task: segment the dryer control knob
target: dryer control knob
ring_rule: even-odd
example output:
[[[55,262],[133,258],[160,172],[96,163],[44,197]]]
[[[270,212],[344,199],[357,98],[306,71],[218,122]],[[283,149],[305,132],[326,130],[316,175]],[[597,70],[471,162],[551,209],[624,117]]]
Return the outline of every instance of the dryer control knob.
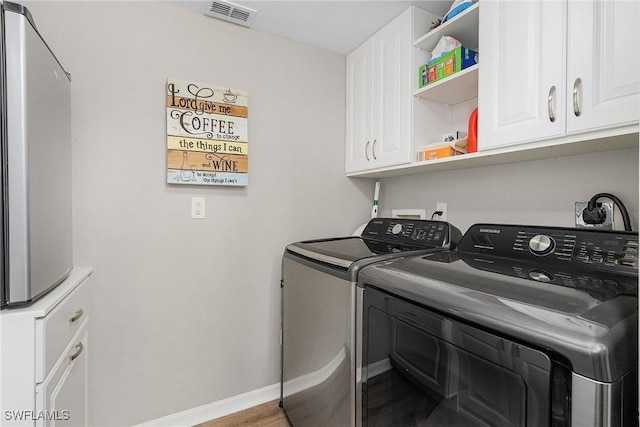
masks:
[[[536,255],[546,255],[552,252],[555,248],[555,243],[553,239],[546,235],[535,235],[529,242],[529,247],[532,253]]]
[[[548,283],[552,281],[552,279],[551,275],[543,271],[536,270],[532,270],[534,271],[529,272],[529,277],[534,280],[542,282]]]
[[[403,227],[402,224],[395,224],[392,228],[392,230],[391,230],[394,235],[396,235],[402,232],[403,231]]]

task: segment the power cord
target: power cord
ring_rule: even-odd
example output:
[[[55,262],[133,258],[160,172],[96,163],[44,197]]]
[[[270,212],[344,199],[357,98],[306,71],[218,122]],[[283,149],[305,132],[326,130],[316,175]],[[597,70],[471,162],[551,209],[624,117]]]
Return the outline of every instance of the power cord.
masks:
[[[440,216],[443,215],[443,211],[436,211],[432,214],[431,219],[432,221],[436,215]]]
[[[632,228],[628,212],[626,208],[620,199],[614,195],[609,193],[598,193],[591,198],[583,212],[583,218],[586,224],[602,224],[606,218],[606,212],[602,206],[596,202],[598,199],[604,197],[608,198],[616,204],[620,210],[624,225],[625,231],[632,231]]]

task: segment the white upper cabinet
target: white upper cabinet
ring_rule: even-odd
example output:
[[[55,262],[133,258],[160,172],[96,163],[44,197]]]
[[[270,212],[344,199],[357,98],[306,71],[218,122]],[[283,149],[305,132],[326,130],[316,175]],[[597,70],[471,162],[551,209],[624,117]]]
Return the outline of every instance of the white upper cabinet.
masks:
[[[346,133],[346,172],[371,168],[371,157],[370,150],[372,130],[372,118],[373,110],[372,106],[373,92],[373,40],[369,40],[349,55],[346,62],[347,68]]]
[[[346,173],[409,162],[411,153],[411,124],[412,32],[413,15],[411,7],[395,19],[347,57],[347,72]]]
[[[414,7],[404,13],[347,57],[347,122],[346,171],[348,176],[377,178],[481,166],[628,148],[637,148],[640,110],[640,2],[636,0],[480,0],[464,12],[432,30],[433,15]],[[419,66],[425,63],[442,34],[453,36],[471,49],[478,48],[478,64],[421,88],[417,84]],[[469,113],[478,105],[478,152],[446,158],[418,161],[416,154],[422,146],[438,142],[444,133],[467,129]],[[413,94],[413,102],[409,103],[406,91]]]
[[[482,2],[480,13],[480,61],[482,65],[479,74],[479,150],[521,142],[559,136],[563,135],[565,116],[564,112],[565,74],[565,30],[566,4],[556,1],[522,2],[496,1]]]
[[[569,103],[567,130],[569,134],[637,123],[640,112],[639,108],[640,74],[640,1],[568,1],[568,66],[567,99]]]
[[[411,149],[412,84],[412,55],[413,51],[412,22],[412,11],[409,9],[377,33],[374,39],[374,74],[376,81],[374,85],[373,120],[373,136],[372,151],[376,167],[409,162]]]
[[[588,132],[638,123],[639,82],[638,51],[638,23],[640,19],[638,3],[627,1],[541,1],[483,1],[480,16],[481,67],[479,74],[479,149],[484,150],[522,143],[558,138],[581,132]]]

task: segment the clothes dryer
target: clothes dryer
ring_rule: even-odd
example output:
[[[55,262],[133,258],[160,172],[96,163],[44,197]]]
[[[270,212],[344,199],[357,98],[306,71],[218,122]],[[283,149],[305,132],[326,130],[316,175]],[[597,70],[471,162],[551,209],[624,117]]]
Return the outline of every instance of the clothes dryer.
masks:
[[[358,297],[362,302],[356,314],[363,327],[357,340],[362,356],[357,367],[362,373],[356,386],[361,398],[357,416],[364,426],[572,426],[576,427],[633,426],[638,425],[638,233],[612,232],[565,228],[478,224],[467,231],[455,251],[444,251],[382,262],[363,268],[358,277]]]

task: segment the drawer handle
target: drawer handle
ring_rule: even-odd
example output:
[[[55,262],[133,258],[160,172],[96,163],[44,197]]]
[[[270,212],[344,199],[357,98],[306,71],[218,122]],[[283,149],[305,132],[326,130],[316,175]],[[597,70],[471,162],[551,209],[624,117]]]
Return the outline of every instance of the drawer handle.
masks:
[[[82,309],[78,309],[76,312],[69,320],[70,323],[74,323],[75,322],[82,317],[84,313]]]
[[[368,140],[365,146],[365,157],[368,162],[370,159],[368,155],[368,149],[370,144],[370,140],[369,142]]]
[[[377,140],[378,139],[374,139],[372,146],[372,154],[375,161],[377,158],[375,154],[375,147]]]
[[[70,356],[69,357],[69,361],[72,362],[80,356],[80,355],[83,351],[84,347],[82,343],[83,342],[81,342],[76,345],[76,352]]]

